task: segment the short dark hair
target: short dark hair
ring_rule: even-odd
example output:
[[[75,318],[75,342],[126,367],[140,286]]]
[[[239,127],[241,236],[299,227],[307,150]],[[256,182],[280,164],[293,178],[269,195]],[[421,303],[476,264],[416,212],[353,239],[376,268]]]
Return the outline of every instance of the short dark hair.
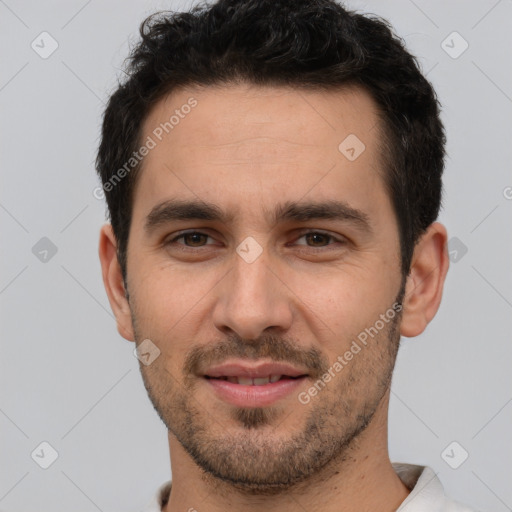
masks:
[[[117,255],[126,284],[126,257],[135,185],[141,166],[139,162],[123,179],[113,183],[112,179],[142,144],[142,125],[154,104],[178,87],[195,86],[220,86],[244,82],[260,86],[284,86],[313,90],[334,90],[351,85],[365,89],[377,104],[379,111],[384,184],[392,202],[399,229],[402,275],[408,275],[415,245],[428,226],[437,219],[442,199],[442,176],[445,152],[445,138],[438,101],[432,86],[422,74],[415,58],[405,48],[404,41],[394,34],[388,22],[374,15],[364,15],[348,10],[333,0],[218,0],[215,4],[202,3],[185,12],[162,11],[147,17],[140,26],[141,41],[131,50],[125,80],[111,96],[105,109],[96,167],[104,188],[111,222],[118,247]]]

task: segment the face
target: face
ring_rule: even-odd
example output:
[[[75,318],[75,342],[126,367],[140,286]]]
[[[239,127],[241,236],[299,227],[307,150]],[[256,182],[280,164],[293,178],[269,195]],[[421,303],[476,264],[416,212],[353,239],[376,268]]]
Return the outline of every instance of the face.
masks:
[[[398,347],[402,283],[397,222],[382,180],[383,166],[379,150],[379,128],[375,106],[368,94],[354,88],[333,92],[298,91],[291,89],[235,85],[229,87],[179,90],[155,106],[144,125],[142,141],[153,140],[136,187],[128,247],[127,282],[133,331],[137,345],[148,339],[161,353],[150,365],[140,364],[143,379],[152,403],[169,430],[198,465],[208,473],[245,490],[272,491],[301,482],[335,460],[343,459],[371,422],[388,389]]]

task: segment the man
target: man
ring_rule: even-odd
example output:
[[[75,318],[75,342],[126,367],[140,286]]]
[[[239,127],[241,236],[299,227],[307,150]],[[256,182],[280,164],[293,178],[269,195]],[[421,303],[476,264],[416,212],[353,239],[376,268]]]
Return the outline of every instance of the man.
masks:
[[[106,195],[111,223],[101,229],[99,250],[104,282],[121,336],[136,343],[143,381],[154,407],[168,429],[172,479],[161,486],[146,511],[361,511],[468,511],[447,497],[431,468],[390,462],[387,444],[387,419],[391,379],[401,335],[412,338],[423,332],[438,310],[448,266],[446,228],[436,221],[440,206],[445,138],[435,94],[412,57],[383,21],[349,12],[332,0],[223,0],[184,13],[161,13],[149,18],[141,26],[142,41],[132,52],[126,80],[111,97],[105,112],[97,166]]]

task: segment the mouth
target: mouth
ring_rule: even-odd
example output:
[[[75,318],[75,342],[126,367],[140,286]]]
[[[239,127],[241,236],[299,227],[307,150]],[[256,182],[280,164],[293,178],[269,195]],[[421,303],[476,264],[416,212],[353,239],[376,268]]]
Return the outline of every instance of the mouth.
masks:
[[[210,389],[217,398],[232,405],[240,407],[262,407],[271,405],[287,397],[295,390],[302,386],[308,377],[307,373],[288,364],[267,362],[256,365],[251,365],[244,361],[228,363],[208,369],[202,376],[208,384]]]
[[[296,376],[280,375],[271,375],[264,377],[259,377],[253,378],[241,376],[228,376],[214,377],[206,375],[205,374],[205,378],[210,379],[222,380],[230,382],[234,384],[242,385],[247,386],[262,386],[271,383],[279,382],[279,381],[292,379],[293,380],[299,379],[307,375]]]

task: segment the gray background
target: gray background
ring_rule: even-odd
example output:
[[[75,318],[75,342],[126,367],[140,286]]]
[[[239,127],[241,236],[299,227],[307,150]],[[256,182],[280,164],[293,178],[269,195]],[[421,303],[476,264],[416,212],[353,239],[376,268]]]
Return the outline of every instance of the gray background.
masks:
[[[129,43],[138,37],[138,24],[155,9],[185,9],[191,2],[125,1],[0,1],[1,66],[0,77],[1,153],[0,221],[2,230],[0,292],[2,322],[0,373],[0,509],[8,511],[140,511],[170,472],[166,431],[147,399],[131,344],[119,337],[102,283],[97,248],[99,229],[105,218],[105,205],[92,195],[98,183],[93,169],[103,105],[116,83]],[[512,207],[511,144],[512,83],[511,78],[512,4],[511,0],[453,1],[406,0],[382,2],[349,1],[349,7],[387,17],[415,54],[439,93],[449,142],[442,221],[448,227],[453,260],[439,313],[421,336],[403,341],[394,378],[390,408],[390,451],[392,460],[429,465],[435,470],[450,496],[484,511],[512,511],[512,389],[511,354],[512,262],[511,211]],[[58,49],[44,60],[30,45],[45,30],[58,42]],[[41,464],[50,453],[39,445],[46,440],[58,453],[58,459],[44,470],[30,456],[36,449]],[[448,459],[441,454],[452,441],[458,442]],[[45,236],[58,248],[56,254],[40,252],[49,247]],[[449,467],[461,462],[464,450],[470,455],[456,470]],[[468,50],[454,58],[465,45],[454,30],[469,44]]]

